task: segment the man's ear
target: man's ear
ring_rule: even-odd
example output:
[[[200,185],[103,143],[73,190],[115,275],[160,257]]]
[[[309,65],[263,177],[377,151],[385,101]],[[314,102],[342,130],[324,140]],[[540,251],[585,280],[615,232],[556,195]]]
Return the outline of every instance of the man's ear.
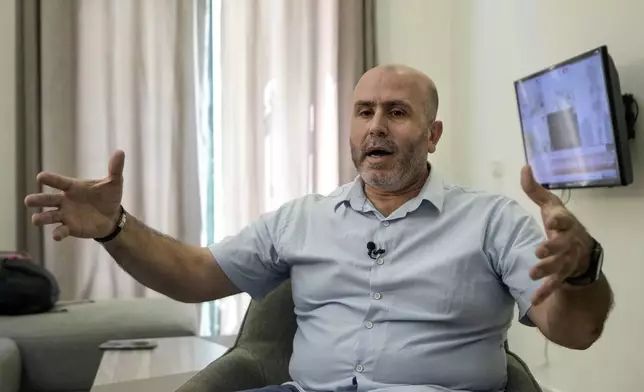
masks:
[[[442,135],[443,129],[443,123],[439,120],[435,120],[431,125],[428,134],[428,151],[430,154],[436,152],[436,147]]]

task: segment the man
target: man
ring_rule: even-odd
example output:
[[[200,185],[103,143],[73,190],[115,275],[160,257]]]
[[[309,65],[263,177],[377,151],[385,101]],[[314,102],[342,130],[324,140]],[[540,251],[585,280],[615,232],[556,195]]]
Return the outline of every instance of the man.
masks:
[[[24,200],[28,206],[55,208],[32,215],[35,225],[59,224],[52,233],[56,241],[71,236],[97,239],[126,271],[145,285],[180,301],[198,302],[218,299],[244,291],[259,299],[290,276],[298,323],[290,369],[293,384],[272,387],[270,391],[375,391],[503,391],[507,379],[503,343],[517,302],[522,323],[536,326],[550,341],[574,349],[587,349],[599,337],[613,300],[610,288],[601,270],[602,249],[558,198],[536,183],[528,166],[521,172],[521,185],[528,196],[540,207],[547,237],[534,220],[513,200],[444,184],[435,168],[427,163],[427,153],[434,153],[442,133],[442,123],[436,119],[438,96],[434,83],[420,72],[405,66],[381,66],[368,71],[356,86],[350,141],[353,160],[360,176],[327,196],[311,195],[292,201],[252,223],[238,234],[208,248],[189,246],[152,230],[120,208],[123,183],[124,154],[118,151],[109,162],[109,175],[103,180],[83,181],[48,173],[39,174],[38,181],[62,192],[30,195]]]

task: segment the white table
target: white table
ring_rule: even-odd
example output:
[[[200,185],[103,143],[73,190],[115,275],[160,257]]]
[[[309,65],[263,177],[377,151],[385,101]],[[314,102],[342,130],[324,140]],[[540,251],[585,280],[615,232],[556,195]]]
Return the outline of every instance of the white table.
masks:
[[[148,350],[108,350],[104,352],[91,392],[125,392],[129,391],[144,392],[174,392],[194,375],[226,352],[228,347],[197,337],[178,337],[176,338],[154,338],[158,345],[156,348]]]

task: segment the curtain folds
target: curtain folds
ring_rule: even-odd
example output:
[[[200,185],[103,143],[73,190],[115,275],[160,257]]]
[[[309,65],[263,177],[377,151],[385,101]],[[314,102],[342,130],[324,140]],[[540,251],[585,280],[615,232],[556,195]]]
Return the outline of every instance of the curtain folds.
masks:
[[[165,0],[51,0],[41,3],[42,73],[42,169],[82,178],[99,178],[106,175],[109,156],[117,149],[124,149],[126,156],[123,204],[127,210],[153,228],[189,243],[200,244],[201,220],[197,153],[197,135],[200,131],[203,75],[206,0],[183,1]],[[120,268],[103,249],[92,241],[71,239],[56,244],[51,240],[50,229],[45,229],[45,264],[59,279],[63,299],[141,297],[158,295],[143,287]]]
[[[214,152],[214,242],[236,233],[262,213],[278,208],[281,204],[308,193],[328,193],[342,183],[352,180],[355,175],[348,144],[352,94],[355,83],[365,70],[375,65],[374,21],[375,17],[373,1],[311,0],[215,0],[213,31],[215,41],[213,82],[215,99],[213,109]],[[235,333],[249,300],[246,294],[220,301],[213,311],[220,321],[214,330],[224,334]]]
[[[211,0],[176,1],[170,0],[51,0],[46,2],[23,0],[22,12],[35,6],[36,38],[23,36],[23,42],[39,42],[32,54],[23,53],[24,71],[20,80],[22,128],[27,131],[19,146],[31,154],[22,156],[19,193],[33,192],[35,174],[42,169],[78,177],[104,177],[110,155],[116,147],[126,150],[124,207],[153,228],[193,244],[212,243],[237,232],[260,214],[307,193],[326,193],[355,176],[348,143],[353,87],[364,71],[375,65],[374,0]],[[72,239],[54,244],[47,228],[42,234],[29,225],[26,210],[19,214],[19,244],[43,255],[44,264],[58,277],[64,299],[154,296],[121,270],[103,249],[92,242]],[[206,305],[210,333],[235,333],[249,300],[243,295]]]
[[[28,252],[37,263],[42,264],[44,259],[42,230],[31,225],[31,211],[27,210],[22,201],[25,195],[39,191],[35,178],[42,168],[41,155],[41,72],[40,65],[41,47],[40,22],[41,6],[39,0],[23,0],[16,2],[17,45],[16,58],[16,110],[16,158],[16,197],[16,241],[18,250]]]

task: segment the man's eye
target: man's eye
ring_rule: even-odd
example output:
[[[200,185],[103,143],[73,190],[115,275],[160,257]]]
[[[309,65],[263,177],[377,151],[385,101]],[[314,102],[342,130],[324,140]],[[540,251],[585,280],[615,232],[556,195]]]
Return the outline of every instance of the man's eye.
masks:
[[[362,117],[366,117],[371,115],[372,113],[372,111],[367,109],[362,109],[364,110],[359,110],[358,115]]]
[[[395,109],[390,112],[393,117],[400,117],[405,115],[405,112],[401,110],[397,109]]]

